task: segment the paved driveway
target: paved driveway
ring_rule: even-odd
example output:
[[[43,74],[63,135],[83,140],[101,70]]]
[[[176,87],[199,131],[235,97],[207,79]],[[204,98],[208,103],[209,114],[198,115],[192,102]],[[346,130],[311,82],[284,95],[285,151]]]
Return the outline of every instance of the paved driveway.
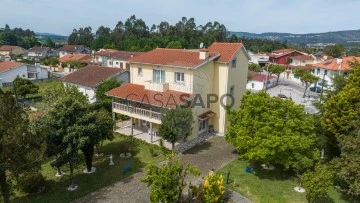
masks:
[[[233,147],[225,141],[224,137],[220,137],[216,136],[209,139],[203,143],[198,145],[184,153],[178,156],[182,161],[198,167],[201,171],[201,177],[191,177],[189,178],[193,183],[202,181],[202,177],[205,177],[208,173],[210,169],[218,170],[231,161],[238,157],[238,156],[235,152]],[[149,191],[146,185],[140,181],[140,178],[144,176],[144,170],[124,179],[114,184],[101,189],[75,201],[76,202],[92,203],[93,202],[122,203],[144,203],[149,202]],[[226,195],[230,198],[229,202],[246,202],[246,203],[250,202],[248,199],[232,191],[228,191]]]

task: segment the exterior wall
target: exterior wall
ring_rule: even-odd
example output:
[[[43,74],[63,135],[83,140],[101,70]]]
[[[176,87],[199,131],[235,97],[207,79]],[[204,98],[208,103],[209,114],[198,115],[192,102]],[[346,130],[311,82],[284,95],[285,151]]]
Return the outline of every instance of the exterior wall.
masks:
[[[73,85],[77,87],[80,93],[81,91],[88,99],[89,103],[93,103],[96,102],[95,90],[91,87],[89,87],[81,85],[70,83],[63,82],[65,83],[62,83],[66,86],[67,85]]]
[[[60,58],[68,54],[75,53],[73,52],[59,51],[59,58]]]
[[[314,64],[315,62],[315,60],[310,60],[302,61],[295,59],[293,59],[292,63],[289,65],[298,66],[306,66],[306,64]]]
[[[15,78],[16,80],[16,77],[26,78],[26,79],[28,78],[28,74],[27,67],[28,66],[24,65],[19,67],[18,68],[9,70],[5,72],[0,73],[0,78],[2,78],[2,83],[14,82],[13,81]]]
[[[5,56],[10,56],[10,51],[0,51],[0,55]]]
[[[246,89],[250,90],[254,90],[259,91],[264,89],[264,84],[263,82],[255,81],[249,81],[246,87]]]
[[[303,55],[301,54],[296,52],[294,53],[288,54],[280,57],[278,58],[270,57],[269,60],[270,63],[281,64],[288,64],[288,61],[290,57],[294,56]]]
[[[121,66],[124,70],[126,67],[126,63],[128,63],[127,61],[115,59],[107,59],[106,62],[106,67],[120,68]],[[121,65],[122,63],[122,67]]]
[[[314,75],[320,78],[321,81],[324,78],[327,83],[327,84],[331,85],[332,83],[332,78],[333,78],[335,74],[343,74],[343,71],[339,71],[329,70],[321,68],[314,67],[314,69],[312,71],[313,75]],[[324,76],[325,74],[325,78]]]

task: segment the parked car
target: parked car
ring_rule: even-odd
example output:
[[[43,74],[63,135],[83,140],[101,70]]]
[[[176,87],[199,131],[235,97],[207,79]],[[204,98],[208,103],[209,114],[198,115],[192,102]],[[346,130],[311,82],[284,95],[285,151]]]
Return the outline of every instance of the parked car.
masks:
[[[318,93],[321,93],[322,89],[321,87],[315,86],[313,87],[312,88],[311,86],[310,91]]]
[[[282,99],[286,99],[288,97],[286,95],[282,94],[278,94],[278,97]]]

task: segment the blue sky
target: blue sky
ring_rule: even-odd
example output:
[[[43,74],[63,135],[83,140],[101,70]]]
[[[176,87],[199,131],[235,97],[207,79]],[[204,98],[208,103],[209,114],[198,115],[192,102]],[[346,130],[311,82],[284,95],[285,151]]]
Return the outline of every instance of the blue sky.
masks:
[[[177,22],[184,16],[188,18],[194,17],[197,24],[204,24],[209,21],[218,21],[226,26],[230,31],[243,31],[260,33],[269,32],[310,33],[343,30],[360,29],[359,16],[360,0],[221,0],[104,0],[0,0],[0,24],[1,28],[6,23],[13,27],[28,28],[38,32],[48,32],[67,35],[75,28],[90,26],[95,30],[102,25],[113,28],[119,20],[124,21],[133,14],[144,20],[149,27],[162,21],[167,21],[172,24]]]

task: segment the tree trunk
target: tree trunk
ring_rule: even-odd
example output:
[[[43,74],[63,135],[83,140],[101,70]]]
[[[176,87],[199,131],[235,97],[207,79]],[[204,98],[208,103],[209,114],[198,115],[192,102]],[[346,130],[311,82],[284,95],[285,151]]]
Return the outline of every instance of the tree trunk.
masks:
[[[2,197],[2,199],[4,203],[9,203],[10,201],[10,187],[8,183],[6,178],[6,174],[5,170],[0,170],[0,186]]]
[[[278,85],[279,79],[281,73],[277,75],[276,86]]]
[[[304,99],[306,97],[306,93],[309,86],[310,85],[305,85],[305,90],[303,96]]]
[[[74,187],[74,182],[73,173],[74,167],[73,169],[73,164],[70,160],[69,164],[70,168],[70,187]]]
[[[175,144],[176,143],[172,142],[172,152],[175,152]]]
[[[94,151],[94,146],[89,146],[83,149],[82,150],[84,154],[86,163],[86,167],[88,172],[91,172],[92,168],[92,164]]]

